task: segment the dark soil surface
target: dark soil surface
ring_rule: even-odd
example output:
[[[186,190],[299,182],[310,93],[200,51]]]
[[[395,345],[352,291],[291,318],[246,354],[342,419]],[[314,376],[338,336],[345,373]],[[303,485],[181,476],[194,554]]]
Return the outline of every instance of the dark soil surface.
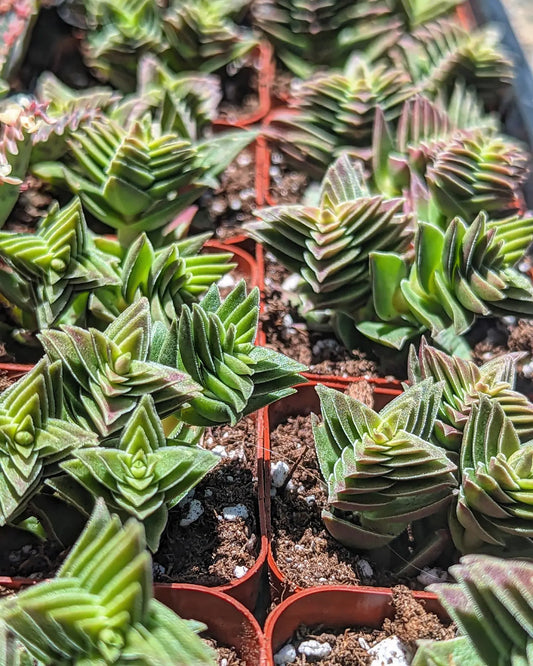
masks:
[[[289,589],[333,584],[387,586],[403,583],[414,589],[423,589],[433,574],[424,572],[422,579],[401,577],[390,570],[395,553],[391,547],[370,555],[369,551],[351,551],[335,540],[327,531],[321,517],[322,510],[327,507],[327,490],[321,476],[315,451],[310,416],[291,416],[270,433],[272,462],[285,461],[291,467],[298,461],[291,479],[284,492],[277,492],[272,498],[271,508],[273,537],[272,546],[277,565],[286,578]],[[364,400],[364,383],[356,389],[359,393],[358,398]],[[367,403],[371,401],[371,392],[367,391]],[[440,577],[444,572],[438,569],[435,573]]]
[[[291,640],[292,645],[297,646],[304,640],[314,639],[321,643],[329,643],[332,648],[330,655],[319,662],[321,666],[366,666],[372,661],[365,646],[371,647],[390,636],[397,636],[411,653],[416,652],[416,641],[421,639],[444,640],[453,638],[455,634],[455,625],[444,625],[435,614],[426,611],[423,604],[414,599],[407,587],[397,585],[393,590],[392,604],[393,610],[393,617],[384,621],[381,630],[364,627],[339,629],[321,626],[313,627],[301,626]],[[309,663],[304,655],[298,655],[294,665],[301,666]]]
[[[206,431],[205,448],[223,447],[226,455],[219,464],[195,489],[194,498],[200,502],[204,510],[202,515],[189,526],[180,526],[180,521],[188,516],[189,506],[185,501],[170,512],[167,527],[162,538],[159,550],[154,557],[154,575],[157,582],[183,582],[211,586],[224,585],[236,579],[235,567],[251,568],[255,563],[260,547],[257,495],[256,460],[256,440],[255,421],[248,416],[235,427],[224,426]],[[233,521],[224,519],[223,508],[245,505],[249,518],[238,518]]]
[[[219,118],[233,123],[243,116],[251,114],[259,108],[257,56],[253,51],[247,55],[243,63],[229,63],[221,75],[223,98],[219,106]]]

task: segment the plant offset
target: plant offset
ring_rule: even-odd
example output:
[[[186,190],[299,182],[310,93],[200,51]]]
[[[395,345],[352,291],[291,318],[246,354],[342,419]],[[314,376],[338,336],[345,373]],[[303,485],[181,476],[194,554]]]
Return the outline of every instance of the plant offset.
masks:
[[[415,664],[526,663],[531,660],[531,611],[496,557],[508,559],[517,579],[527,578],[529,565],[513,561],[533,554],[533,404],[524,388],[533,349],[505,342],[533,315],[533,286],[528,255],[533,229],[526,202],[530,157],[526,145],[506,134],[514,66],[492,27],[468,25],[468,6],[457,0],[168,0],[134,0],[49,3],[15,0],[0,4],[0,342],[6,358],[35,366],[0,391],[0,561],[22,549],[61,550],[56,578],[0,602],[0,661],[9,665],[212,664],[216,658],[197,635],[205,627],[179,618],[152,598],[151,553],[156,557],[171,530],[185,528],[175,516],[230,457],[223,444],[208,448],[218,425],[227,434],[266,406],[293,394],[308,368],[296,359],[296,338],[305,330],[315,348],[338,346],[348,356],[385,362],[394,353],[405,390],[380,410],[334,388],[317,386],[321,415],[312,417],[316,451],[328,498],[323,520],[332,537],[352,550],[380,557],[387,551],[399,576],[436,563],[446,568],[465,555],[452,571],[459,582],[440,593],[462,633],[454,642],[421,646]],[[281,300],[290,292],[276,335],[290,337],[284,355],[261,328],[279,305],[272,280],[256,276],[264,250],[287,278],[280,286]],[[249,250],[257,246],[250,276],[235,245],[211,240],[245,231]],[[489,650],[478,615],[489,612],[495,650]],[[263,501],[263,469],[253,482],[257,505]],[[296,175],[310,187],[295,193],[284,182]],[[513,622],[500,606],[513,599]],[[255,196],[253,217],[242,205]],[[268,145],[273,163],[261,162]],[[217,199],[229,201],[222,215]]]

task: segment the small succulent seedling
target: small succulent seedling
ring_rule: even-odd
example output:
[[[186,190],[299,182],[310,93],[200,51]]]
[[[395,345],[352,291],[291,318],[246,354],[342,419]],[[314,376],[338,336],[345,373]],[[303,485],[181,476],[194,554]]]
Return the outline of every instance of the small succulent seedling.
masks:
[[[407,529],[408,524],[440,512],[451,503],[457,484],[454,474],[456,467],[448,458],[444,450],[429,441],[441,399],[443,384],[426,380],[397,397],[378,414],[358,400],[333,389],[318,385],[317,390],[321,404],[322,422],[313,416],[313,431],[320,468],[328,487],[328,508],[322,514],[326,527],[333,537],[350,548],[371,549],[385,546]]]
[[[175,411],[184,403],[198,394],[199,387],[189,376],[173,368],[148,360],[151,340],[151,322],[148,299],[142,298],[122,312],[103,332],[91,328],[87,330],[79,327],[62,325],[60,330],[47,330],[39,336],[49,359],[61,361],[64,371],[64,386],[66,407],[70,418],[105,437],[117,432],[123,427],[144,394],[150,393],[154,399],[159,415],[163,417]]]
[[[357,329],[369,338],[392,347],[401,348],[410,337],[429,329],[433,338],[444,341],[443,335],[452,330],[457,336],[468,331],[478,316],[511,314],[529,316],[533,314],[533,286],[528,278],[519,272],[514,266],[529,246],[533,227],[533,218],[514,218],[496,221],[490,221],[485,213],[480,213],[469,226],[459,217],[455,218],[444,232],[433,224],[419,222],[415,239],[414,261],[392,253],[370,253],[373,304],[378,321],[357,323]]]
[[[478,404],[482,395],[500,404],[505,414],[512,422],[516,432],[522,442],[526,442],[533,437],[533,405],[525,396],[514,389],[517,362],[523,357],[524,353],[510,353],[496,358],[479,367],[474,362],[451,356],[427,344],[423,337],[417,354],[413,345],[409,350],[408,377],[410,384],[417,384],[429,378],[443,382],[443,397],[435,423],[434,434],[441,445],[448,449],[459,450],[463,439],[463,432],[473,405]]]
[[[148,546],[153,553],[157,550],[161,534],[167,524],[168,510],[177,504],[218,462],[219,458],[208,450],[182,442],[166,438],[152,398],[145,394],[123,429],[118,440],[108,440],[105,446],[94,447],[74,454],[72,458],[62,463],[60,467],[70,475],[49,480],[50,486],[84,513],[88,513],[94,498],[102,497],[110,510],[126,518],[133,516],[144,524]]]
[[[437,594],[442,604],[459,629],[459,637],[445,641],[423,642],[414,659],[412,666],[525,666],[533,662],[533,602],[530,591],[533,574],[533,565],[526,561],[510,561],[482,555],[471,555],[461,558],[460,563],[451,567],[450,572],[457,582],[450,584],[433,584],[429,589]]]
[[[100,499],[85,529],[54,578],[0,601],[0,620],[15,637],[19,644],[39,666],[51,666],[55,664],[76,664],[80,666],[123,666],[134,663],[139,666],[215,666],[214,654],[196,634],[206,626],[198,622],[183,620],[153,597],[150,555],[146,552],[143,525],[132,518],[123,527],[117,515],[111,515]]]
[[[370,194],[361,172],[346,155],[342,155],[329,169],[322,182],[318,206],[292,205],[262,209],[257,212],[260,221],[248,225],[251,235],[266,246],[282,264],[301,277],[303,300],[308,302],[304,309],[317,310],[333,309],[351,313],[367,301],[369,294],[368,258],[371,251],[383,251],[387,248],[400,252],[406,248],[410,239],[409,225],[410,217],[402,214],[403,199],[388,199],[383,196]]]
[[[14,520],[25,507],[28,501],[42,483],[43,477],[52,472],[55,464],[67,457],[74,449],[94,445],[97,440],[93,433],[64,419],[61,363],[50,363],[45,357],[32,370],[3,392],[0,398],[0,526]]]
[[[75,198],[70,204],[60,209],[57,203],[53,205],[46,216],[40,221],[34,234],[10,232],[0,232],[0,256],[12,270],[0,272],[0,292],[17,311],[12,311],[14,316],[18,315],[18,325],[31,330],[41,330],[53,325],[66,313],[80,293],[87,292],[103,286],[117,284],[118,279],[113,267],[114,260],[98,250],[87,227],[79,199]]]
[[[188,400],[188,404],[177,410],[176,417],[191,425],[210,426],[226,423],[234,424],[243,416],[252,412],[294,392],[291,387],[303,380],[298,373],[305,370],[304,366],[275,351],[254,344],[257,333],[259,309],[259,292],[256,287],[247,296],[245,282],[241,281],[222,302],[217,286],[213,285],[201,302],[191,307],[183,306],[180,317],[168,331],[156,331],[152,348],[152,358],[158,362],[173,366],[188,374],[202,389],[201,395]]]

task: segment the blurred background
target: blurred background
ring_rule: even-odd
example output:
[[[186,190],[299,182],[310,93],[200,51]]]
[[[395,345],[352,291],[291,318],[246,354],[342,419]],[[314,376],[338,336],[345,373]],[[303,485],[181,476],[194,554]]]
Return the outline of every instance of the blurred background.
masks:
[[[522,45],[525,54],[528,58],[531,65],[533,65],[533,0],[502,0],[508,14],[514,30]]]

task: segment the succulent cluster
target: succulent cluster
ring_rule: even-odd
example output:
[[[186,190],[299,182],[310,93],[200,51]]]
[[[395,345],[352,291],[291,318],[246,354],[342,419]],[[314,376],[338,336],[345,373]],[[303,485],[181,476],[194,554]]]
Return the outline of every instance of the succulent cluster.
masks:
[[[198,71],[214,71],[248,53],[257,43],[256,38],[237,23],[236,19],[245,12],[248,4],[247,0],[184,2],[173,0],[164,6],[155,0],[123,0],[116,2],[105,0],[92,0],[84,5],[84,14],[88,29],[85,53],[87,62],[102,80],[110,82],[125,93],[135,89],[139,60],[147,53],[160,57],[175,73]]]
[[[404,32],[448,12],[458,4],[460,0],[448,0],[437,4],[423,0],[359,0],[355,3],[344,0],[337,2],[330,0],[257,0],[253,3],[252,10],[254,22],[275,45],[277,54],[287,68],[300,77],[306,77],[317,67],[341,67],[352,51],[362,52],[373,58],[381,56],[391,49]]]
[[[331,388],[317,386],[321,404],[322,422],[314,416],[313,429],[320,468],[328,486],[329,509],[323,513],[324,522],[334,537],[350,548],[375,549],[387,545],[404,534],[408,526],[419,539],[412,557],[418,565],[426,563],[439,554],[441,533],[448,532],[460,553],[486,553],[506,557],[527,556],[532,546],[533,526],[530,491],[533,454],[533,404],[513,388],[517,355],[506,355],[480,367],[445,354],[423,343],[418,356],[411,350],[410,374],[411,386],[378,413],[354,398]]]

